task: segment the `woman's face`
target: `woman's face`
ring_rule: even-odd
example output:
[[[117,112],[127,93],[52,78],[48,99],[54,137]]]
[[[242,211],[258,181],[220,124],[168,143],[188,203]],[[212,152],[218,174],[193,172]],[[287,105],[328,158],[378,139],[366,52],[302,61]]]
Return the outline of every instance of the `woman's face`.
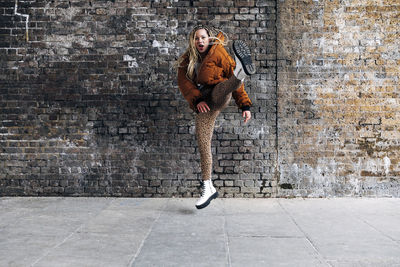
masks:
[[[204,29],[200,29],[195,32],[195,45],[199,53],[203,53],[207,51],[209,44],[209,35],[208,35],[206,30]]]

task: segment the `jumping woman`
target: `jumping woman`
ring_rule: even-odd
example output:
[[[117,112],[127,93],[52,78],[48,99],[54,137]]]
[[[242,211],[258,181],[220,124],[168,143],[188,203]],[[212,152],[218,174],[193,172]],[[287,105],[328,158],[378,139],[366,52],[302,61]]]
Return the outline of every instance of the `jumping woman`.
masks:
[[[199,209],[204,208],[209,205],[210,201],[216,198],[218,194],[212,183],[211,177],[212,171],[212,161],[211,144],[215,121],[222,109],[228,105],[232,95],[238,107],[242,110],[242,114],[245,123],[251,119],[250,107],[252,103],[244,89],[243,81],[247,76],[255,73],[255,67],[252,61],[249,47],[242,41],[235,41],[233,44],[233,50],[235,54],[235,60],[228,54],[224,47],[226,45],[225,36],[221,31],[216,35],[213,30],[203,25],[198,25],[189,33],[188,47],[186,51],[178,60],[178,85],[181,92],[184,97],[188,102],[191,109],[196,112],[195,124],[197,141],[200,154],[201,172],[203,181],[201,195],[195,206]]]

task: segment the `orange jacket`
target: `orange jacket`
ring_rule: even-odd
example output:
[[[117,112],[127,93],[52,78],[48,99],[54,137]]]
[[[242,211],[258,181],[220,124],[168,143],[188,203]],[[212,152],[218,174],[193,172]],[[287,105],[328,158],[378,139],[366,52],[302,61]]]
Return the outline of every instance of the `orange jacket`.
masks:
[[[191,109],[196,111],[196,107],[195,107],[197,100],[203,96],[195,84],[206,85],[215,85],[228,79],[232,76],[236,63],[227,52],[223,46],[217,41],[212,46],[203,60],[199,68],[198,76],[195,77],[194,81],[191,80],[186,76],[187,68],[189,61],[187,53],[183,55],[184,59],[181,65],[178,69],[178,85],[181,92],[184,97],[188,102]],[[233,92],[232,95],[238,107],[244,110],[249,108],[252,104],[244,88],[244,84],[242,84],[240,88]],[[222,42],[225,38],[221,32],[217,36]]]

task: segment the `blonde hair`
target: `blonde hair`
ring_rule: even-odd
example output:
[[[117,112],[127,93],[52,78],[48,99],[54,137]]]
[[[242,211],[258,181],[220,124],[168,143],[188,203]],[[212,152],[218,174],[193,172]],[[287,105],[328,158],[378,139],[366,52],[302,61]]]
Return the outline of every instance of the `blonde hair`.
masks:
[[[200,54],[197,49],[195,45],[195,34],[198,30],[202,29],[206,30],[207,33],[210,39],[210,45],[216,44],[220,44],[224,46],[228,44],[228,39],[227,35],[223,32],[219,30],[211,29],[203,25],[196,25],[190,33],[188,39],[188,47],[183,55],[179,57],[176,63],[176,67],[179,68],[188,66],[187,67],[186,77],[193,81],[194,77],[195,67],[200,58]],[[224,41],[216,37],[218,32],[222,32],[225,37]],[[185,60],[187,56],[190,62],[186,65],[182,65]]]

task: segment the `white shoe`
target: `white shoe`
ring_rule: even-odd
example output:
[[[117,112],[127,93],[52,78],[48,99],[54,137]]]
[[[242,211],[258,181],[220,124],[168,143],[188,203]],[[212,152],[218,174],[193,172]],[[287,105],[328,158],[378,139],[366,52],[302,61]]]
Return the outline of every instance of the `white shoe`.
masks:
[[[196,203],[196,205],[195,205],[197,209],[201,209],[206,207],[210,204],[211,200],[212,200],[218,197],[218,193],[214,187],[212,183],[211,179],[203,181],[202,188],[202,193],[200,198]]]

